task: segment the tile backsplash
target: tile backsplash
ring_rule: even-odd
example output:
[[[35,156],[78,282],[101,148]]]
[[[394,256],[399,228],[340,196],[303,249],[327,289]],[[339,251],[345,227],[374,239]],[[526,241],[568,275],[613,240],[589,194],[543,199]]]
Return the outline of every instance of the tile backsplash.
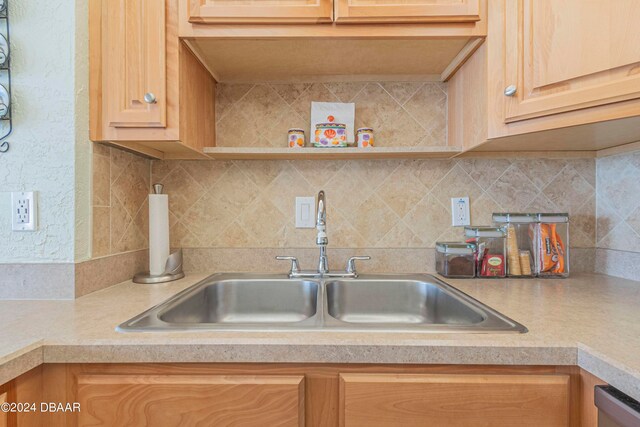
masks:
[[[147,197],[150,185],[150,160],[123,150],[93,143],[93,183],[92,187],[93,223],[92,258],[147,248],[148,244],[148,206]]]
[[[638,266],[640,262],[640,196],[640,151],[597,159],[597,235],[595,268],[597,272],[640,281]]]
[[[446,123],[446,84],[431,82],[343,82],[338,83],[250,84],[218,84],[216,94],[217,146],[239,146],[286,147],[287,129],[296,127],[304,129],[308,140],[309,136],[310,106],[312,101],[329,102],[352,102],[356,104],[355,127],[374,127],[377,146],[442,146],[447,144]]]
[[[549,211],[570,212],[572,219],[570,242],[573,247],[593,248],[595,243],[595,161],[591,159],[470,158],[453,160],[269,161],[152,161],[152,181],[163,183],[170,198],[170,217],[172,245],[178,247],[274,248],[278,247],[315,248],[315,230],[294,228],[295,196],[314,196],[321,188],[327,192],[329,246],[347,248],[371,247],[386,248],[432,248],[437,240],[461,239],[461,230],[450,226],[450,197],[470,196],[472,223],[491,224],[491,213],[499,211]]]
[[[315,230],[294,228],[294,202],[296,196],[314,196],[321,188],[327,192],[329,245],[349,252],[359,248],[376,248],[381,258],[396,259],[396,254],[384,250],[403,248],[403,255],[422,260],[422,248],[433,248],[437,240],[461,239],[461,230],[450,226],[450,197],[470,196],[472,223],[489,224],[494,211],[554,211],[571,213],[571,247],[582,248],[580,258],[584,272],[595,262],[597,272],[639,280],[636,271],[640,256],[640,151],[596,159],[487,156],[449,160],[298,161],[152,161],[119,149],[94,144],[93,167],[93,258],[147,248],[148,227],[147,196],[151,182],[162,182],[170,196],[171,240],[174,247],[192,248],[193,268],[207,266],[224,257],[226,266],[233,264],[228,258],[253,249],[253,255],[272,257],[272,248],[315,248]],[[427,82],[373,82],[363,83],[219,84],[216,101],[218,146],[284,146],[288,127],[309,127],[310,101],[356,102],[356,126],[374,126],[378,146],[419,145],[446,145],[446,85]]]
[[[640,253],[640,151],[632,153],[601,158],[597,159],[597,247],[602,248]]]

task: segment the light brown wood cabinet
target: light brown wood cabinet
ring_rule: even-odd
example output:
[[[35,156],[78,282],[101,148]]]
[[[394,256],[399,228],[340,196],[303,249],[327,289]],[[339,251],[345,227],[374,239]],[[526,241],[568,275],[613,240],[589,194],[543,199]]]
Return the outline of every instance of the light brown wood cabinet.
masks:
[[[90,0],[90,136],[93,141],[106,141],[132,149],[157,158],[205,158],[201,148],[211,145],[214,139],[214,113],[215,81],[206,69],[177,35],[177,1],[139,0]]]
[[[354,0],[335,0],[335,22],[340,23],[421,23],[444,22],[471,22],[480,20],[480,0]]]
[[[214,24],[215,23],[239,23],[243,24],[252,23],[316,23],[331,22],[333,18],[333,0],[249,0],[241,2],[234,0],[188,0],[188,16],[189,22]]]
[[[166,44],[165,7],[158,7],[158,2],[154,0],[114,0],[101,3],[102,29],[102,38],[109,41],[105,44],[102,57],[103,73],[103,92],[110,95],[104,99],[106,125],[115,128],[125,128],[166,127],[167,100],[166,87]]]
[[[8,427],[8,413],[3,411],[0,411],[0,427]],[[5,390],[5,392],[0,392],[0,405],[4,403],[8,402],[8,394]]]
[[[159,426],[295,426],[318,427],[397,425],[408,426],[441,425],[452,426],[536,426],[597,427],[597,412],[593,402],[593,386],[603,382],[577,367],[531,366],[298,364],[45,364],[0,387],[0,396],[6,391],[9,402],[80,402],[81,411],[76,413],[9,414],[8,425],[13,427],[154,425]]]
[[[608,1],[496,0],[488,3],[488,29],[486,42],[461,68],[451,80],[449,86],[449,131],[450,143],[483,151],[598,150],[637,141],[640,116],[640,34],[635,27],[640,17],[640,4],[633,0]]]
[[[506,2],[505,19],[505,69],[506,83],[517,86],[517,92],[512,96],[506,97],[505,121],[509,122],[601,105],[640,97],[640,34],[637,30],[637,24],[640,20],[640,3],[634,0],[598,1],[567,0],[520,0]]]
[[[121,375],[84,374],[77,377],[77,398],[82,409],[78,416],[78,425],[107,426],[271,426],[295,427],[304,425],[304,378],[300,376],[272,375],[253,376],[233,375],[169,375],[165,374]]]
[[[320,23],[329,23],[333,21],[340,23],[422,23],[445,22],[471,22],[480,20],[480,0],[305,0],[250,0],[239,2],[232,0],[186,0],[188,22],[212,24],[220,23],[227,24]]]
[[[490,425],[494,427],[529,426],[562,427],[570,425],[570,375],[499,375],[463,374],[345,374],[340,376],[340,426],[346,427],[367,426],[371,427],[397,425],[416,427],[427,425],[455,427]]]

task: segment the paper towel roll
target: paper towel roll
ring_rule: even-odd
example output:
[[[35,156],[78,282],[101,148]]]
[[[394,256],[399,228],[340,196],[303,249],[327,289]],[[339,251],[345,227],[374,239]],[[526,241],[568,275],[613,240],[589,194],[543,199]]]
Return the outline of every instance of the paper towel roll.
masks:
[[[163,274],[165,269],[166,261],[170,254],[169,229],[169,220],[168,195],[164,194],[151,194],[149,197],[149,267],[150,275],[154,276]]]

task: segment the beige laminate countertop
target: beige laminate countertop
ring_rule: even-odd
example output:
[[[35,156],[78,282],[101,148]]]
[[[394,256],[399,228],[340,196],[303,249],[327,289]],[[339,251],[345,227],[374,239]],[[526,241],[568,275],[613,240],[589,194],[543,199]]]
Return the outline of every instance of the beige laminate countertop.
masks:
[[[136,285],[129,281],[72,301],[0,301],[0,385],[43,363],[140,362],[267,362],[487,364],[522,365],[578,365],[634,397],[640,401],[640,283],[601,275],[579,275],[563,280],[446,280],[456,287],[529,328],[527,334],[466,334],[339,332],[330,331],[288,332],[168,332],[122,333],[114,331],[117,325],[206,277],[200,273],[169,284],[153,285]]]

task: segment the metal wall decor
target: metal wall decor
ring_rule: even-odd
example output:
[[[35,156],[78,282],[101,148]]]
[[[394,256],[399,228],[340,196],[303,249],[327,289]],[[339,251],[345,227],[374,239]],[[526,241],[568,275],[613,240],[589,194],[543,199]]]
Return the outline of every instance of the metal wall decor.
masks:
[[[9,0],[0,0],[0,153],[6,153],[9,149],[9,142],[5,140],[12,132],[11,109],[11,84],[10,61],[10,46],[9,27],[8,4]]]

